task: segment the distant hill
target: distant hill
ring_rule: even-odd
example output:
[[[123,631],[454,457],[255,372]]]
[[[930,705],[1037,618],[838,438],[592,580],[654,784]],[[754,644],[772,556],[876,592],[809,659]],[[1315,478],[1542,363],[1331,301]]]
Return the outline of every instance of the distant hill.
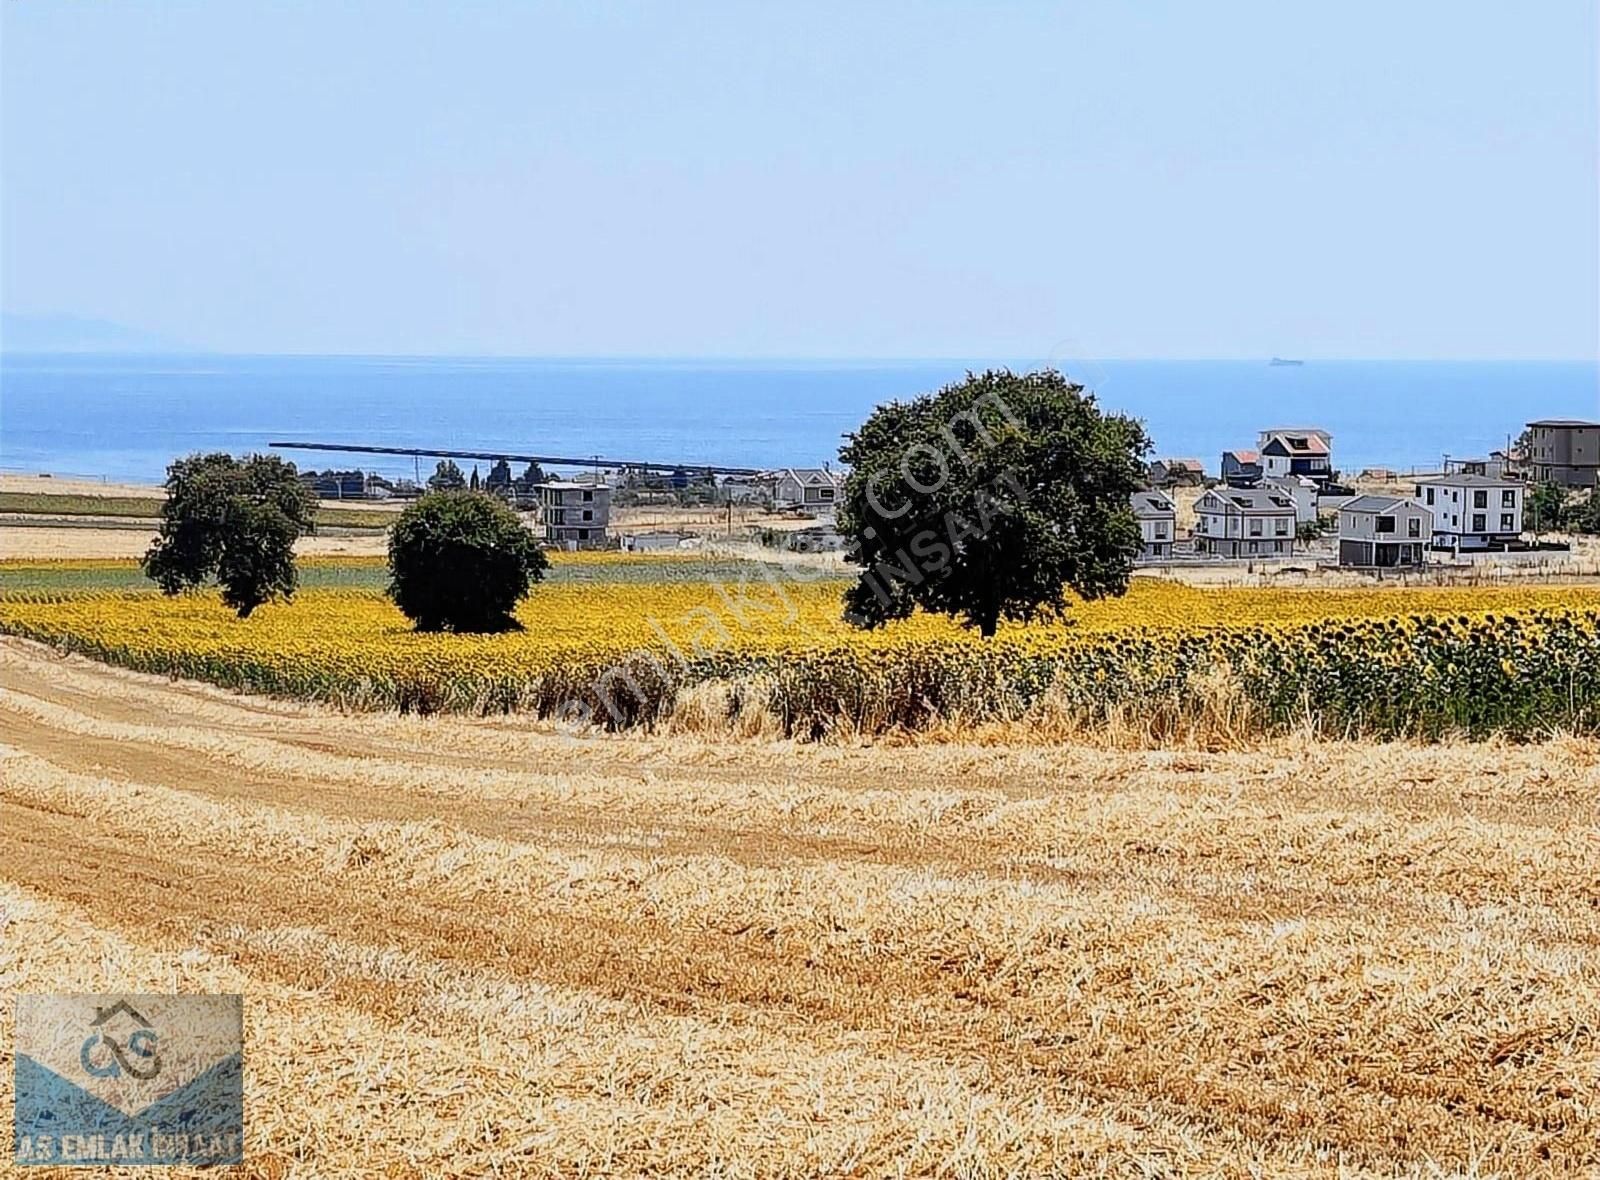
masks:
[[[8,353],[43,352],[91,353],[96,352],[173,352],[186,350],[182,343],[136,328],[110,321],[67,315],[40,315],[4,313],[0,318],[0,350]]]

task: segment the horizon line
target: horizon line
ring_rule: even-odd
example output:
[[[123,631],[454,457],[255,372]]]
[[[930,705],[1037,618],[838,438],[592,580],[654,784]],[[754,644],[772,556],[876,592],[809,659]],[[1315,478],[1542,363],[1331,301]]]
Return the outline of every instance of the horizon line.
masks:
[[[1286,359],[1307,364],[1378,363],[1537,363],[1600,364],[1600,353],[1587,356],[1518,355],[1469,356],[1409,355],[1372,356],[1299,354],[1289,357],[1278,355],[1129,355],[1044,359],[1035,362],[993,354],[905,355],[877,355],[656,353],[376,352],[269,351],[192,348],[154,349],[9,349],[0,344],[0,357],[101,357],[118,358],[205,357],[251,359],[435,360],[642,363],[681,363],[930,364],[951,363],[1024,364],[1037,368],[1062,368],[1064,363],[1220,363],[1255,363],[1267,365],[1275,360]]]

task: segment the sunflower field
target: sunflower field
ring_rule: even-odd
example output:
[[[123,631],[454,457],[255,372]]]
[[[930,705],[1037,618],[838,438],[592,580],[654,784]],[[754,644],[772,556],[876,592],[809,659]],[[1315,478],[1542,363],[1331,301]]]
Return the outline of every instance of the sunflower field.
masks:
[[[501,635],[417,634],[368,577],[323,571],[289,603],[268,605],[240,621],[210,592],[169,597],[114,581],[108,563],[0,563],[0,630],[133,669],[357,709],[530,713],[575,724],[617,728],[666,721],[691,689],[731,721],[758,712],[781,733],[811,738],[1046,720],[1068,733],[1120,723],[1158,737],[1201,730],[1258,733],[1304,730],[1336,736],[1531,736],[1555,729],[1600,732],[1600,592],[1584,588],[1204,589],[1139,577],[1125,597],[1073,605],[1064,617],[1006,626],[989,642],[945,618],[921,615],[864,633],[841,618],[842,583],[746,563],[674,561],[654,577],[643,562],[587,560],[535,589],[517,613],[522,631]]]

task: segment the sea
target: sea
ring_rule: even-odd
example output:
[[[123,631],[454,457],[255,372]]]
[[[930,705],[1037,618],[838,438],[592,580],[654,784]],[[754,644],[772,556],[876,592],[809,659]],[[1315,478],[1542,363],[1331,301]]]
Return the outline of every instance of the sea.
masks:
[[[171,459],[196,451],[255,452],[282,440],[562,456],[588,460],[766,468],[836,463],[841,440],[881,402],[909,398],[989,367],[1039,368],[1027,358],[849,361],[569,359],[449,357],[11,354],[0,356],[0,470],[158,483]],[[1600,416],[1600,368],[1592,361],[1315,361],[1276,365],[1263,361],[1089,360],[1054,364],[1093,391],[1104,408],[1141,418],[1154,442],[1153,456],[1197,457],[1214,473],[1223,449],[1253,448],[1260,428],[1315,425],[1332,431],[1335,467],[1348,473],[1379,466],[1402,471],[1437,469],[1444,457],[1480,456],[1507,445],[1531,418]],[[412,458],[287,452],[302,468],[357,467],[393,477],[413,475]]]

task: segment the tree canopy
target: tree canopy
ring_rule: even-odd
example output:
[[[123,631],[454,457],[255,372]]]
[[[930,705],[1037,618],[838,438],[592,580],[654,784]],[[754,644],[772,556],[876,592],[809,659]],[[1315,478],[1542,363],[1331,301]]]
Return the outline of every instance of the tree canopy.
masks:
[[[1566,490],[1551,481],[1529,485],[1525,496],[1523,529],[1530,532],[1556,531],[1562,528],[1568,515]]]
[[[467,485],[466,478],[458,465],[452,459],[441,459],[436,466],[435,472],[427,481],[428,488],[435,491],[465,489]]]
[[[488,474],[485,478],[483,486],[485,490],[503,495],[511,490],[514,480],[509,463],[506,459],[499,459],[492,466]]]
[[[404,510],[391,528],[389,542],[390,596],[419,631],[495,632],[518,629],[512,612],[534,583],[542,578],[549,562],[533,535],[505,503],[487,493],[468,491],[429,492]]]
[[[1025,619],[1041,611],[1064,609],[1068,589],[1090,599],[1125,592],[1141,539],[1129,497],[1143,485],[1148,438],[1137,420],[1101,412],[1092,394],[1053,370],[1022,374],[999,370],[969,376],[932,394],[880,406],[840,449],[840,460],[849,467],[838,520],[865,570],[846,595],[846,614],[867,628],[909,615],[916,607],[960,617],[990,636],[1002,618]]]
[[[169,465],[159,534],[142,560],[145,571],[168,595],[203,584],[214,577],[221,585],[223,602],[245,618],[258,606],[277,597],[291,597],[298,583],[292,545],[299,536],[313,531],[316,499],[300,480],[294,465],[276,456],[252,455],[240,460],[224,453],[194,454]]]

